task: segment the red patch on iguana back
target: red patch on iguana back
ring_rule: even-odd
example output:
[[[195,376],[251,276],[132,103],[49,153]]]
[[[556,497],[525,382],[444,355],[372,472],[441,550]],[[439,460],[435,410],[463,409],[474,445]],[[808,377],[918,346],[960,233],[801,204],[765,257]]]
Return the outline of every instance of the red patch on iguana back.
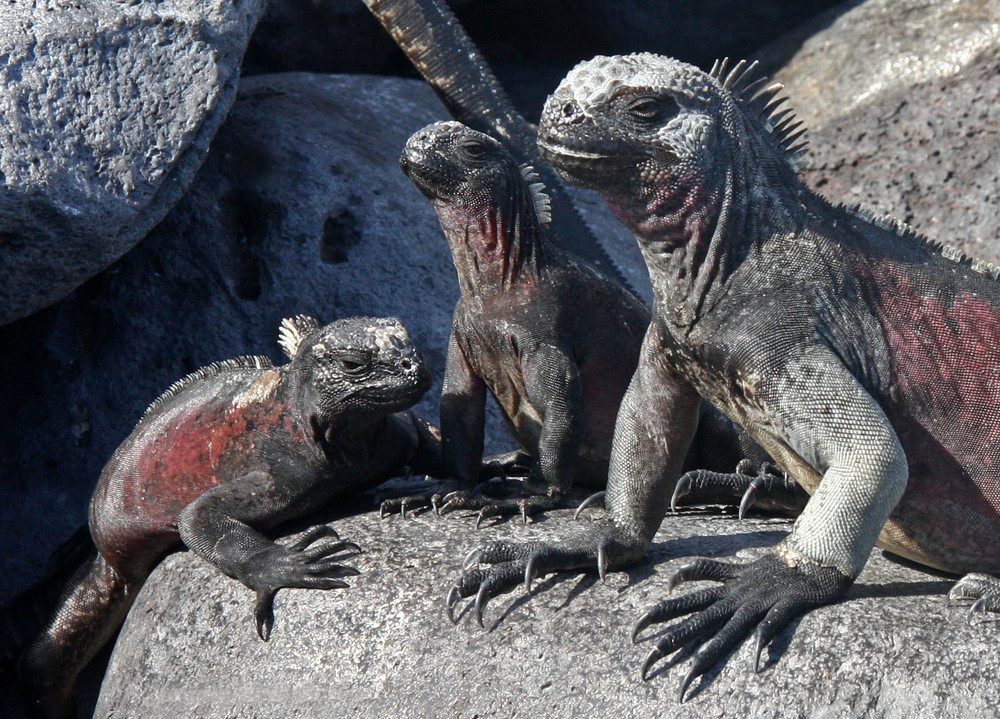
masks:
[[[182,510],[201,495],[220,484],[267,465],[260,455],[260,441],[266,434],[283,433],[294,442],[309,442],[295,424],[286,404],[272,397],[241,407],[234,405],[231,397],[225,395],[200,404],[182,405],[166,411],[142,426],[138,435],[130,437],[104,470],[92,502],[92,530],[99,547],[107,558],[127,557],[130,564],[142,564],[141,557],[147,554],[158,554],[178,540],[177,521]]]
[[[1000,355],[1000,307],[970,289],[957,288],[952,297],[941,294],[936,283],[921,289],[902,264],[886,259],[866,267],[879,291],[877,312],[890,350],[891,388],[885,409],[906,451],[910,472],[908,487],[892,518],[919,553],[936,565],[958,571],[1000,569]]]

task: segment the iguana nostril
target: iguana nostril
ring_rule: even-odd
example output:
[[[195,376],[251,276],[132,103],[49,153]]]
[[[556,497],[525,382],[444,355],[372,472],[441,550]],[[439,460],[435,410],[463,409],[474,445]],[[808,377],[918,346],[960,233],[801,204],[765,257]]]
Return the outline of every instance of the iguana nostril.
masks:
[[[401,368],[405,370],[410,370],[412,367],[412,363],[409,359],[405,359],[400,362],[400,364]]]

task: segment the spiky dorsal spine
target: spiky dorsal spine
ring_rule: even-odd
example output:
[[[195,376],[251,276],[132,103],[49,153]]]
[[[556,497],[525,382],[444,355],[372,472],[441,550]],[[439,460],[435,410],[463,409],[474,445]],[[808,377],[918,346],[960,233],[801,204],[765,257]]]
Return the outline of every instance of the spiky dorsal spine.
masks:
[[[317,330],[321,327],[319,321],[311,316],[303,315],[298,315],[292,318],[284,318],[280,325],[278,335],[278,344],[289,359],[293,359],[297,353],[303,339]]]
[[[248,355],[212,363],[198,369],[175,382],[148,406],[140,419],[140,423],[186,387],[198,381],[224,373],[234,371],[271,369],[273,364],[269,357]]]
[[[932,251],[947,259],[969,267],[975,273],[1000,281],[1000,267],[987,261],[967,256],[957,248],[931,239],[923,235],[906,223],[890,215],[878,212],[872,208],[859,203],[850,205],[840,205],[850,214],[883,230],[889,231],[898,237],[922,244]]]
[[[527,184],[531,195],[535,212],[540,224],[547,225],[551,223],[551,202],[549,197],[545,190],[545,186],[540,177],[531,165],[521,165],[521,171],[522,177]]]
[[[769,79],[758,71],[759,62],[740,60],[730,68],[728,57],[714,63],[709,74],[720,82],[723,88],[729,91],[735,102],[761,121],[780,147],[792,161],[799,159],[808,145],[807,141],[798,142],[806,132],[802,121],[796,119],[793,111],[789,108],[779,109],[789,99],[780,93],[785,87],[779,83],[768,84]]]

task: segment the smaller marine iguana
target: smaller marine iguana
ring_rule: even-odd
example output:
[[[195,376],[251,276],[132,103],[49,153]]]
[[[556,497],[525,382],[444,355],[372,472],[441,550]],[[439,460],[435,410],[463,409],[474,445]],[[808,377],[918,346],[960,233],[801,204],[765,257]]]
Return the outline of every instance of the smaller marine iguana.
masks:
[[[615,415],[638,359],[639,347],[650,317],[647,309],[630,293],[556,247],[546,237],[550,209],[542,184],[529,166],[520,166],[501,142],[455,121],[430,124],[410,137],[400,157],[403,170],[433,205],[453,254],[461,295],[454,311],[440,413],[444,455],[449,474],[468,488],[476,484],[481,474],[486,393],[492,392],[523,452],[522,461],[530,467],[526,487],[531,494],[519,499],[494,499],[469,492],[452,493],[440,510],[479,508],[481,517],[519,513],[523,516],[554,507],[575,482],[587,487],[604,488]]]
[[[877,544],[915,562],[966,576],[951,593],[954,598],[976,598],[971,611],[1000,611],[1000,396],[1000,270],[929,241],[893,219],[830,203],[803,185],[791,161],[802,148],[798,123],[781,106],[780,90],[738,65],[730,71],[724,62],[708,73],[670,58],[643,54],[590,60],[575,67],[546,103],[539,129],[539,149],[564,177],[602,193],[620,219],[635,233],[649,270],[656,302],[637,370],[618,415],[606,501],[609,513],[584,540],[551,545],[493,542],[471,557],[486,565],[461,576],[448,599],[476,595],[477,611],[491,597],[543,572],[597,566],[600,575],[641,559],[665,513],[696,423],[700,395],[740,423],[812,495],[789,536],[759,559],[742,565],[703,558],[681,568],[669,583],[711,579],[722,584],[662,601],[639,620],[632,637],[651,624],[690,615],[662,632],[642,671],[689,643],[705,639],[681,684],[680,695],[756,627],[757,655],[796,615],[843,597]]]
[[[115,633],[149,573],[179,541],[224,572],[256,592],[255,618],[258,635],[266,642],[272,629],[274,595],[282,587],[328,589],[348,586],[340,577],[358,571],[339,563],[337,555],[357,547],[323,524],[312,527],[291,545],[278,545],[260,533],[316,509],[337,496],[374,486],[408,467],[438,475],[443,467],[437,430],[407,410],[427,391],[432,378],[399,320],[359,317],[339,320],[324,327],[308,316],[283,320],[278,341],[291,362],[275,368],[267,357],[244,357],[211,364],[178,381],[153,402],[103,470],[91,501],[89,526],[98,553],[68,581],[55,614],[21,657],[22,684],[34,717],[71,717],[76,675]]]

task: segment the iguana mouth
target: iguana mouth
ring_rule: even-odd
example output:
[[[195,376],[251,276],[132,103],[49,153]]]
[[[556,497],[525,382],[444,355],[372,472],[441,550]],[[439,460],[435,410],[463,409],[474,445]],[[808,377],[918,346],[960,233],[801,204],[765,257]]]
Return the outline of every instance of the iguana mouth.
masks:
[[[539,136],[538,147],[541,155],[547,161],[565,178],[571,182],[593,188],[600,183],[600,179],[609,173],[636,166],[636,159],[632,153],[618,146],[596,147],[588,144],[586,148],[577,143],[565,143],[552,138]]]

